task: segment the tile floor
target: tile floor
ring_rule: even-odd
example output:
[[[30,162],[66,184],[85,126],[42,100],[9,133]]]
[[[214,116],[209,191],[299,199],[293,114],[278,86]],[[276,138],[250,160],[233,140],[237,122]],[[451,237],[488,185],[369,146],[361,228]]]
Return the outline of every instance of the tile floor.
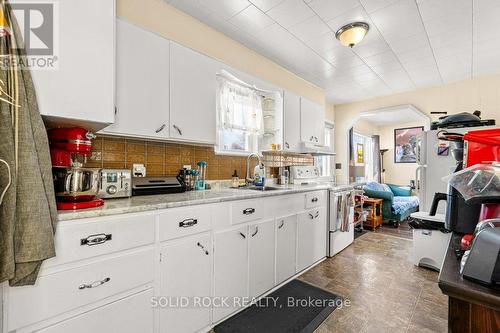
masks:
[[[406,239],[380,233],[369,232],[359,238],[349,247],[333,258],[328,259],[304,274],[299,278],[351,300],[351,306],[335,310],[316,331],[316,333],[331,332],[379,332],[447,332],[447,297],[442,294],[437,284],[438,274],[430,270],[416,267],[411,262],[411,252],[412,242]]]

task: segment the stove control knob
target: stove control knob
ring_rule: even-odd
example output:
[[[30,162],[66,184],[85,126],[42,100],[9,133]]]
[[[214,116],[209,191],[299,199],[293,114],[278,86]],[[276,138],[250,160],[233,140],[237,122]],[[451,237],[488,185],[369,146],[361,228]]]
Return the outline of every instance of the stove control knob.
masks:
[[[117,187],[115,185],[111,185],[109,186],[108,186],[106,190],[108,194],[112,195],[116,194],[117,190]]]

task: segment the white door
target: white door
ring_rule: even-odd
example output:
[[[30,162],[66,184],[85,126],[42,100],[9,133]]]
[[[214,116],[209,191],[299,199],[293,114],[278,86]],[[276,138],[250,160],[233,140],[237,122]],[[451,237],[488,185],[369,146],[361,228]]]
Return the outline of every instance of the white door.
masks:
[[[302,97],[301,100],[301,141],[312,143],[316,145],[324,145],[324,110],[322,106],[307,99]]]
[[[299,214],[298,218],[297,265],[298,271],[301,271],[318,261],[326,256],[327,248],[327,225],[326,212],[325,208],[321,207]]]
[[[214,234],[214,297],[228,297],[229,307],[213,307],[213,322],[216,322],[241,308],[236,302],[243,297],[248,297],[248,229],[245,225],[244,227],[234,228],[230,230]]]
[[[170,63],[170,136],[176,139],[204,143],[215,144],[216,138],[216,75],[218,64],[215,60],[173,42],[171,42]]]
[[[275,271],[275,225],[274,220],[267,221],[249,226],[249,297],[256,297],[260,295],[274,287]]]
[[[196,297],[210,297],[212,280],[212,240],[209,233],[169,242],[161,248],[160,281],[160,296],[167,296],[171,306],[160,307],[159,311],[161,332],[194,332],[202,329],[210,325],[210,308],[197,306],[194,302]],[[189,303],[185,308],[179,297],[186,297]]]
[[[65,0],[56,2],[58,12],[56,18],[59,28],[56,32],[54,44],[57,58],[54,69],[44,69],[31,71],[36,90],[39,109],[42,115],[74,119],[92,123],[110,123],[114,122],[115,92],[115,21],[116,13],[114,0]],[[19,15],[25,11],[16,11],[17,22],[25,22],[24,18]],[[26,3],[25,1],[13,1],[13,5],[17,2]]]
[[[297,215],[290,216],[284,217],[276,219],[276,285],[284,281],[294,275],[296,271],[296,256],[297,234]]]
[[[300,133],[301,129],[300,108],[300,96],[297,95],[289,91],[284,91],[284,141],[283,145],[284,150],[296,150],[299,145],[301,140]]]
[[[169,41],[164,38],[121,20],[117,20],[117,105],[115,123],[103,130],[103,132],[154,138],[168,138],[169,104]]]

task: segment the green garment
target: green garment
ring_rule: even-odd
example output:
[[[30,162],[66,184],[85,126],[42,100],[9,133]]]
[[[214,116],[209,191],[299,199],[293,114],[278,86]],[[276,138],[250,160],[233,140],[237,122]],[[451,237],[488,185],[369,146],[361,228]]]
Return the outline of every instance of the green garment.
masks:
[[[11,183],[0,206],[0,282],[8,280],[11,286],[30,285],[35,283],[42,261],[55,256],[54,235],[57,219],[57,215],[47,134],[38,109],[35,90],[29,70],[25,68],[18,68],[14,71],[0,66],[0,88],[11,97],[17,96],[17,118],[13,107],[8,102],[0,101],[0,158],[8,163],[12,175]],[[15,38],[16,45],[22,45],[21,33],[8,3],[2,1],[1,5],[5,18],[10,25],[11,34],[0,38],[0,50],[2,57],[9,55],[23,57],[25,50],[11,48]],[[6,188],[9,181],[8,168],[0,162],[0,193]],[[16,117],[18,126],[17,163],[16,169]]]

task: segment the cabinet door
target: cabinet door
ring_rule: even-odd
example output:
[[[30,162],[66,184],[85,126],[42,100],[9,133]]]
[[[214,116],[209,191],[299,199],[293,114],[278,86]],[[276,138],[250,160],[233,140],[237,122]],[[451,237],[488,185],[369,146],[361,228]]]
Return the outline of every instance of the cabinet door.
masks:
[[[316,145],[324,145],[324,111],[322,106],[309,100],[305,98],[301,98],[301,117],[300,115],[301,123],[301,141],[312,143]]]
[[[294,215],[285,217],[278,218],[276,222],[276,284],[278,284],[293,276],[296,272],[296,256],[297,234],[297,215]]]
[[[210,308],[197,306],[193,303],[195,297],[211,297],[212,273],[211,269],[212,263],[212,250],[210,233],[170,242],[162,247],[160,271],[161,280],[160,285],[161,290],[160,295],[169,298],[172,306],[160,307],[160,332],[194,332],[200,330],[210,325]],[[177,304],[178,297],[187,297],[190,303],[187,307],[181,306],[181,300]]]
[[[168,138],[169,96],[169,41],[159,36],[121,20],[117,20],[117,111],[114,124],[106,128],[103,132],[154,138]]]
[[[275,225],[274,220],[263,222],[249,226],[249,292],[250,297],[256,297],[260,295],[274,287],[275,271]]]
[[[284,91],[284,141],[283,146],[285,150],[296,150],[300,143],[301,139],[300,132],[301,134],[300,103],[300,96],[288,91]]]
[[[40,114],[48,116],[79,120],[90,123],[110,123],[114,122],[115,90],[115,46],[114,37],[116,12],[114,0],[66,0],[57,2],[59,12],[56,18],[59,26],[58,33],[55,43],[59,50],[57,55],[56,69],[31,70],[31,74],[35,85]],[[24,18],[17,16],[18,22],[24,22]]]
[[[301,271],[318,261],[326,256],[327,246],[327,228],[325,208],[322,207],[299,214],[298,218],[297,267],[297,271]]]
[[[241,308],[237,304],[232,302],[237,298],[248,296],[248,228],[245,226],[214,234],[214,297],[228,297],[230,307],[214,307],[213,312],[213,321],[216,322]]]
[[[170,136],[174,139],[214,144],[216,140],[216,80],[217,62],[212,59],[173,42],[171,42],[170,66]]]

